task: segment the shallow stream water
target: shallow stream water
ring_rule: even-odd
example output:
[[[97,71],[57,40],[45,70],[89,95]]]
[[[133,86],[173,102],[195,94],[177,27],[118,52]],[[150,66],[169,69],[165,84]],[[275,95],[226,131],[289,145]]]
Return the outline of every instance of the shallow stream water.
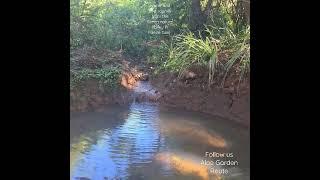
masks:
[[[148,102],[134,102],[128,107],[112,106],[108,106],[98,112],[93,112],[77,113],[71,114],[70,125],[70,179],[89,179],[93,180],[116,179],[153,179],[157,180],[190,179],[226,179],[249,180],[250,168],[250,150],[249,131],[231,121],[203,114],[174,109],[161,109],[156,103]],[[143,83],[136,89],[139,91],[149,91],[151,86]],[[211,152],[223,154],[225,157],[209,157]]]

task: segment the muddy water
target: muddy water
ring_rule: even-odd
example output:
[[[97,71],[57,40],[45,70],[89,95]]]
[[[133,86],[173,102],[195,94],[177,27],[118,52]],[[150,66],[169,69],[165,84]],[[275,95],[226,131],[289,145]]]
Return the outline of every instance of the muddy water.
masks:
[[[92,112],[71,114],[70,125],[70,179],[90,179],[94,180],[115,179],[159,179],[163,180],[168,179],[249,179],[250,168],[249,131],[229,121],[214,117],[175,109],[160,109],[157,104],[148,102],[133,102],[129,108],[113,106],[108,107],[98,112]],[[206,157],[206,152],[228,153],[232,153],[232,157]],[[227,160],[237,161],[237,165],[217,165],[216,160],[227,162]],[[201,164],[204,160],[214,163],[209,165]],[[152,87],[145,84],[143,89],[148,90]]]

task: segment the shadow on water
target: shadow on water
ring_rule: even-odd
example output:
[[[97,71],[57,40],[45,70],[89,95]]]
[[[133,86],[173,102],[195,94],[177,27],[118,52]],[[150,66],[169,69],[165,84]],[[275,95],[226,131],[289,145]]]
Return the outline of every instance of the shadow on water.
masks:
[[[107,127],[111,129],[121,124],[124,120],[128,118],[129,113],[130,109],[122,106],[115,105],[113,106],[108,106],[103,110],[99,112],[72,113],[70,116],[70,140],[72,143],[74,138],[78,138],[81,135],[91,133],[91,134],[102,129],[104,129]],[[93,136],[92,138],[96,137],[97,136]]]

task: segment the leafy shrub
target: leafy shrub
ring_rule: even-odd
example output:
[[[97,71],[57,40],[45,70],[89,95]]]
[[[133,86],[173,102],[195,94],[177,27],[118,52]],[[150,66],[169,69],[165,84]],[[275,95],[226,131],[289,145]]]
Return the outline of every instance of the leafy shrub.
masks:
[[[119,68],[111,67],[110,68],[96,69],[83,69],[79,71],[71,71],[71,88],[80,85],[84,82],[88,80],[97,80],[101,86],[107,90],[116,89],[119,85],[119,80],[120,74],[121,72]]]

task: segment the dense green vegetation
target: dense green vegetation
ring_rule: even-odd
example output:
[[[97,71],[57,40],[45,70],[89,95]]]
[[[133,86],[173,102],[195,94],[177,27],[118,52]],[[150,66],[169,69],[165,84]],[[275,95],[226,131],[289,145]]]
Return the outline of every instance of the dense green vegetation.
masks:
[[[165,45],[168,50],[168,55],[164,58],[159,55],[157,56],[161,58],[159,61],[159,69],[162,70],[170,70],[169,71],[182,73],[186,69],[194,65],[201,65],[208,66],[208,72],[209,83],[212,83],[213,78],[223,75],[220,82],[223,84],[226,77],[230,71],[235,71],[239,76],[239,83],[243,77],[249,73],[250,59],[250,48],[249,41],[250,39],[249,28],[236,34],[235,34],[227,28],[224,33],[215,38],[217,28],[211,27],[206,29],[206,31],[209,35],[205,37],[196,38],[194,34],[190,32],[172,37],[173,38],[171,46]],[[227,56],[227,59],[219,59],[219,53]]]
[[[100,86],[105,89],[110,90],[117,88],[118,83],[118,79],[121,72],[120,72],[119,68],[111,67],[112,68],[93,69],[89,69],[85,68],[80,70],[81,71],[72,71],[71,74],[71,88],[72,88],[78,85],[81,85],[81,82],[88,80],[97,80]]]
[[[207,66],[208,70],[208,83],[211,84],[214,78],[218,78],[222,86],[226,77],[230,74],[235,74],[238,78],[239,82],[248,76],[250,63],[250,48],[249,1],[239,0],[124,0],[71,0],[70,9],[71,7],[71,32],[70,41],[72,50],[85,46],[122,52],[128,56],[138,58],[156,66],[156,72],[169,71],[180,73],[194,65],[200,65]],[[173,21],[170,27],[171,35],[153,35],[148,33],[150,26],[148,23],[151,17],[149,10],[156,2],[170,4],[172,12],[170,16]],[[112,69],[92,70],[84,69],[73,73],[72,80],[74,84],[85,79],[94,77],[102,80],[113,87],[119,70]],[[158,42],[158,46],[150,46],[148,42]]]

